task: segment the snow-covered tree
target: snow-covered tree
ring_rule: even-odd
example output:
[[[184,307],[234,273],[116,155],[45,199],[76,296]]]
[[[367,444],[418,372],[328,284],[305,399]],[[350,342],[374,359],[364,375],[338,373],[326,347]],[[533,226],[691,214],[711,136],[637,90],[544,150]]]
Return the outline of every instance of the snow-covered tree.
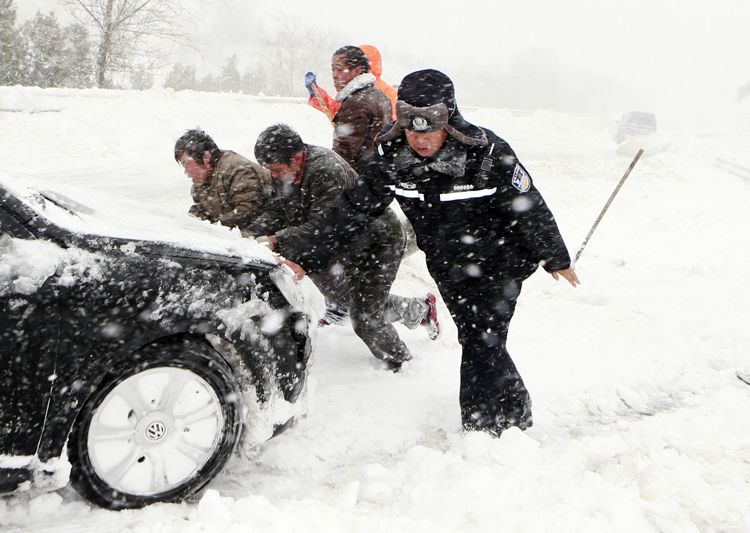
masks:
[[[57,87],[61,86],[66,74],[62,53],[64,46],[64,38],[63,31],[53,13],[45,14],[38,12],[33,18],[25,22],[21,27],[21,33],[26,43],[27,52],[25,61],[27,70],[24,84],[42,87]]]
[[[0,85],[11,85],[23,82],[25,77],[23,62],[25,55],[25,51],[23,41],[18,30],[15,25],[16,19],[16,9],[13,0],[0,0]]]
[[[168,74],[164,83],[164,87],[171,88],[177,91],[182,90],[196,89],[198,85],[195,67],[191,65],[184,65],[180,63],[175,63]]]
[[[241,88],[241,77],[237,66],[238,60],[237,55],[235,54],[226,60],[217,80],[217,87],[219,91],[239,92]]]
[[[154,74],[153,76],[154,69],[147,65],[143,65],[136,68],[130,72],[129,80],[131,89],[140,90],[150,89],[154,84]]]
[[[216,76],[210,73],[208,73],[197,82],[197,89],[203,91],[211,92],[219,90]]]
[[[336,47],[332,35],[319,31],[300,22],[296,16],[282,14],[273,25],[274,33],[265,38],[262,43],[265,50],[264,58],[268,72],[274,73],[273,77],[267,80],[269,84],[268,90],[272,94],[286,96],[307,94],[302,82],[305,72],[309,70],[320,70],[325,66],[330,67],[330,58]]]
[[[187,43],[187,32],[182,24],[189,18],[184,16],[179,0],[61,0],[61,2],[76,19],[90,27],[97,40],[95,59],[95,82],[98,87],[109,87],[112,82],[112,74],[116,72],[132,72],[139,57],[153,57],[156,53],[155,42],[160,40]]]
[[[262,67],[260,67],[255,69],[247,68],[243,74],[241,80],[241,92],[248,94],[257,94],[265,90],[265,73]]]
[[[93,66],[88,31],[80,22],[66,26],[63,30],[63,36],[64,42],[61,57],[65,70],[65,77],[62,83],[63,86],[77,88],[90,87],[93,82]]]

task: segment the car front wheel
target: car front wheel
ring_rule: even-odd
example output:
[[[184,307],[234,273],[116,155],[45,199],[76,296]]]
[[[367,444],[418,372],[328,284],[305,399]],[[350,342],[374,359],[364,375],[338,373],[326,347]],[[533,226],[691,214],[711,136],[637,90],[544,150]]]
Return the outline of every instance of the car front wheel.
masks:
[[[110,509],[134,508],[160,501],[176,501],[197,492],[217,474],[226,462],[239,437],[241,428],[240,385],[231,368],[221,356],[208,346],[196,341],[187,339],[150,345],[136,355],[141,362],[108,378],[90,398],[81,412],[68,444],[68,455],[72,466],[71,481],[76,490],[94,503]]]

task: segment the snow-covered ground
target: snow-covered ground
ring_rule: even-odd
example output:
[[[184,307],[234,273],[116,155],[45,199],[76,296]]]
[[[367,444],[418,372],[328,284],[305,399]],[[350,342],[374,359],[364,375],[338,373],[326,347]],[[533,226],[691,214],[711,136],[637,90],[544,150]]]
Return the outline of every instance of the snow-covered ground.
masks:
[[[416,357],[398,375],[383,370],[348,326],[321,329],[311,379],[310,413],[293,428],[245,457],[237,458],[196,502],[155,505],[139,511],[109,512],[90,506],[69,488],[46,494],[27,494],[0,499],[0,528],[4,531],[107,531],[192,532],[227,531],[454,532],[459,531],[750,532],[750,388],[734,377],[737,369],[750,369],[750,284],[746,280],[750,258],[750,180],[721,163],[746,161],[750,134],[742,127],[697,128],[687,124],[661,123],[658,140],[644,140],[646,151],[588,245],[576,269],[583,283],[576,290],[540,271],[526,283],[511,329],[509,348],[533,396],[535,426],[524,433],[511,429],[499,439],[461,432],[458,405],[459,350],[453,325],[443,307],[444,336],[431,343],[423,331],[401,331]],[[0,87],[0,175],[51,180],[103,190],[179,215],[189,207],[189,183],[172,157],[173,141],[186,129],[201,125],[218,143],[251,157],[256,134],[273,122],[288,122],[308,141],[330,147],[331,129],[324,116],[296,100],[196,93],[50,90]],[[571,116],[548,112],[520,113],[497,109],[465,109],[466,118],[494,130],[513,145],[554,212],[573,254],[638,148],[617,151],[611,117]],[[404,262],[394,291],[419,296],[434,288],[418,251]]]

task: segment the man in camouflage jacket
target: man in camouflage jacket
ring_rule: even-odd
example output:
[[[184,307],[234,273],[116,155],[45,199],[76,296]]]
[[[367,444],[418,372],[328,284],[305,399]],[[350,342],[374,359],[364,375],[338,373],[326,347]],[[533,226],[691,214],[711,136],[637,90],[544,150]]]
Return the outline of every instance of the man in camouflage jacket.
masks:
[[[175,160],[183,166],[185,174],[193,181],[191,192],[194,203],[189,209],[189,213],[202,219],[220,223],[225,226],[242,228],[248,225],[264,208],[270,184],[270,175],[259,165],[230,150],[220,150],[211,137],[201,130],[196,129],[188,131],[176,141],[174,152]]]

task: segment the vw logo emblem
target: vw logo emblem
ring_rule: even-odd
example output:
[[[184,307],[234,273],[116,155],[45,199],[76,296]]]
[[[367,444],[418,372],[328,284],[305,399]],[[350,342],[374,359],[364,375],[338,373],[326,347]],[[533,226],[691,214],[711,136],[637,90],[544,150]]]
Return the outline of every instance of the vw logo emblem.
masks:
[[[415,117],[412,121],[412,130],[417,131],[426,131],[429,127],[429,123],[425,118],[421,117]]]
[[[147,426],[145,430],[145,436],[147,440],[154,442],[161,440],[167,433],[167,429],[166,425],[162,422],[158,421],[154,421]]]

